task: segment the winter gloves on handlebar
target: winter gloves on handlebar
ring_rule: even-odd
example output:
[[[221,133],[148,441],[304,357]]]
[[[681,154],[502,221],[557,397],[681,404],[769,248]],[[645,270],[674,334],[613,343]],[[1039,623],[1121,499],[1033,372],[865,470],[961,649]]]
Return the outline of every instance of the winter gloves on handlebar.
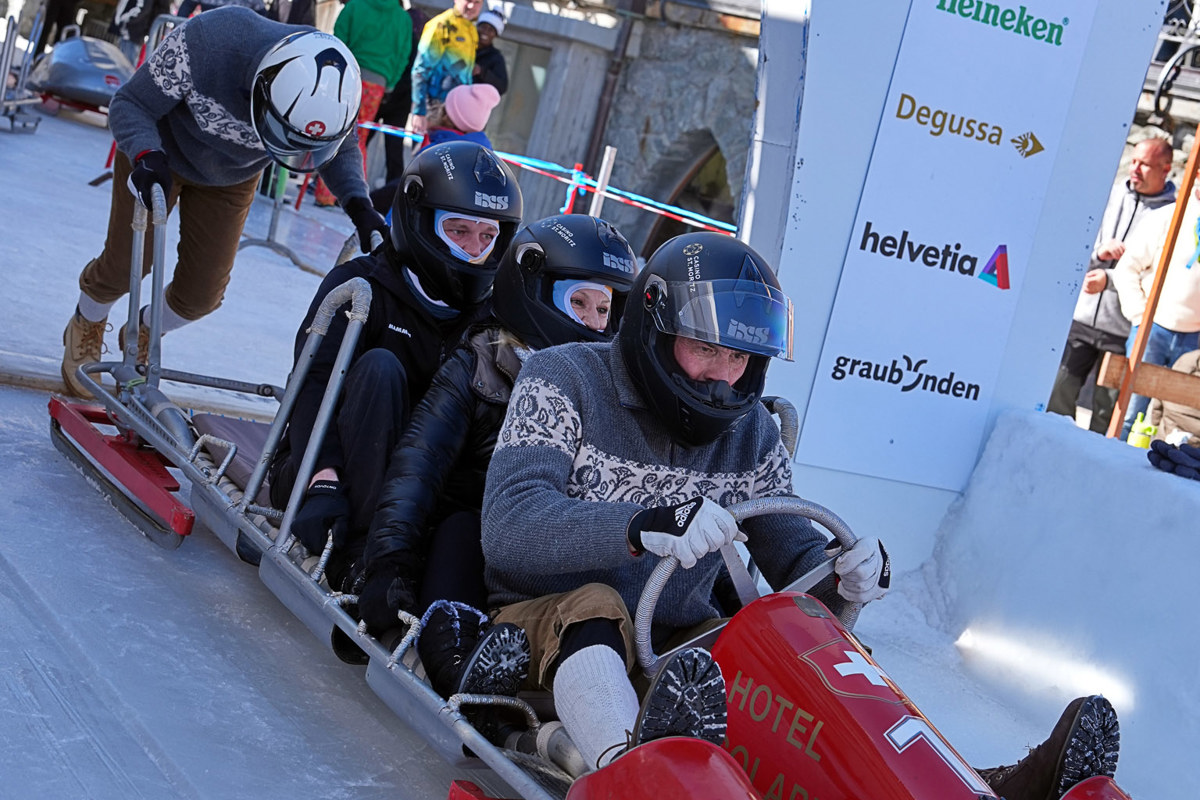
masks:
[[[400,610],[419,616],[417,609],[417,594],[422,568],[420,559],[406,551],[393,551],[371,560],[368,566],[366,580],[358,594],[359,617],[373,633],[379,633],[399,626],[398,614]]]
[[[292,522],[291,532],[311,554],[320,554],[326,545],[329,534],[333,534],[335,548],[344,546],[349,534],[350,503],[340,484],[335,481],[321,480],[313,483],[306,492],[304,500]]]
[[[638,554],[648,551],[664,557],[675,556],[684,569],[691,569],[703,556],[735,541],[745,541],[746,537],[739,531],[735,519],[720,505],[706,498],[698,496],[676,505],[646,509],[638,513],[630,522],[627,536],[632,549]]]
[[[825,548],[825,552],[832,557],[836,556],[834,570],[839,579],[837,588],[840,595],[850,602],[865,603],[882,598],[889,589],[891,572],[890,559],[882,543],[876,538],[861,538],[848,551],[842,552],[842,545],[836,539]]]
[[[1176,446],[1161,440],[1151,441],[1147,457],[1154,466],[1163,471],[1173,473],[1179,476],[1196,480],[1200,480],[1200,447],[1184,444]]]
[[[137,156],[134,161],[134,165],[128,179],[128,188],[147,210],[152,209],[152,187],[157,184],[162,188],[164,199],[169,198],[172,186],[171,172],[168,166],[166,154],[160,150],[147,150]]]
[[[361,252],[370,253],[376,248],[372,240],[372,233],[378,232],[381,244],[389,234],[387,222],[384,217],[377,212],[369,200],[361,197],[352,197],[344,205],[344,210],[355,226],[358,236]]]

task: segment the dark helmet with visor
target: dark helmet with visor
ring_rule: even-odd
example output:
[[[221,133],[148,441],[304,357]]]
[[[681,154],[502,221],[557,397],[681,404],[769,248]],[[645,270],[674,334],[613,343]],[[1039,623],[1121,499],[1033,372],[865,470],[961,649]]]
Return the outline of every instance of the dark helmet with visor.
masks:
[[[345,137],[355,131],[361,98],[361,77],[358,64],[346,45],[334,36],[314,30],[290,34],[271,48],[260,62],[253,80],[251,95],[251,118],[256,132],[271,158],[288,169],[299,172],[313,172],[333,158]]]
[[[623,236],[609,222],[586,215],[566,214],[552,216],[535,222],[518,232],[505,254],[496,276],[493,293],[493,310],[504,325],[530,347],[541,348],[572,341],[600,341],[611,339],[614,334],[636,272],[636,258]],[[576,289],[605,287],[610,295],[608,323],[604,331],[595,331],[585,326],[571,308],[571,295]]]
[[[763,258],[747,245],[722,233],[698,232],[671,238],[652,255],[634,285],[618,335],[622,356],[643,400],[681,445],[695,446],[711,443],[761,400],[769,358],[792,359],[793,306]],[[749,354],[746,370],[733,386],[723,381],[696,381],[688,377],[674,357],[674,337],[685,337]]]
[[[411,259],[407,264],[417,276],[423,290],[435,299],[457,308],[478,304],[487,298],[491,290],[497,267],[521,221],[523,210],[522,194],[513,171],[489,149],[477,143],[461,140],[423,148],[411,161],[403,174],[392,204],[391,239],[396,252]],[[454,216],[494,221],[499,229],[489,249],[474,260],[438,234],[447,212]]]

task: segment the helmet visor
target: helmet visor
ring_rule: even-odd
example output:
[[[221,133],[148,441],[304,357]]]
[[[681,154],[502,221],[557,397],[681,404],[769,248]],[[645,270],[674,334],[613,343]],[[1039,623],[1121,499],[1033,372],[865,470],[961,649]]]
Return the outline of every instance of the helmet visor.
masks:
[[[252,116],[255,128],[266,150],[273,160],[292,171],[305,173],[315,171],[332,159],[349,131],[336,131],[326,137],[324,129],[305,131],[299,130],[278,114],[264,95],[260,83],[255,92],[252,107]]]
[[[652,275],[647,285],[645,299],[656,326],[662,333],[690,338],[752,354],[792,360],[793,308],[791,300],[781,291],[758,281],[739,279],[669,282]]]

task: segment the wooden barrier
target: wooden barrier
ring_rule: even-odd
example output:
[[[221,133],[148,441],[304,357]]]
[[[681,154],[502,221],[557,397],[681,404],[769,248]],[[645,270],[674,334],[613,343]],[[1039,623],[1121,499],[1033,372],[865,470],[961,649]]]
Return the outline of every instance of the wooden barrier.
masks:
[[[1132,391],[1137,394],[1200,409],[1200,377],[1161,366],[1143,363],[1138,366],[1134,374]],[[1103,357],[1097,379],[1097,385],[1119,389],[1129,366],[1129,360],[1124,356],[1107,352]]]

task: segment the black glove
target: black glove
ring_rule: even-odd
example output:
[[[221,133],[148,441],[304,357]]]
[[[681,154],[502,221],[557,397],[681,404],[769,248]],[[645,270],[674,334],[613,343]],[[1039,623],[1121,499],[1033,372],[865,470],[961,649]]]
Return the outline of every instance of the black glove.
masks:
[[[369,629],[374,632],[381,632],[399,626],[398,611],[402,610],[412,613],[417,605],[413,583],[403,577],[394,577],[390,571],[375,573],[368,578],[359,594],[358,607],[361,620],[365,621]]]
[[[389,233],[387,222],[383,216],[377,212],[369,200],[361,197],[353,197],[345,203],[344,210],[355,226],[359,240],[360,248],[363,253],[368,253],[372,251],[371,242],[371,233],[377,231],[385,241]]]
[[[1154,466],[1164,471],[1173,473],[1185,478],[1200,480],[1200,448],[1186,444],[1175,446],[1160,440],[1152,441],[1147,456]]]
[[[147,210],[152,209],[152,187],[156,184],[163,188],[164,198],[169,197],[172,186],[171,172],[168,167],[166,154],[160,150],[148,150],[139,155],[135,160],[133,169],[129,175],[128,188]]]
[[[335,548],[343,547],[348,539],[350,508],[349,501],[339,482],[322,480],[311,485],[292,523],[291,532],[311,554],[321,554],[332,530]]]

